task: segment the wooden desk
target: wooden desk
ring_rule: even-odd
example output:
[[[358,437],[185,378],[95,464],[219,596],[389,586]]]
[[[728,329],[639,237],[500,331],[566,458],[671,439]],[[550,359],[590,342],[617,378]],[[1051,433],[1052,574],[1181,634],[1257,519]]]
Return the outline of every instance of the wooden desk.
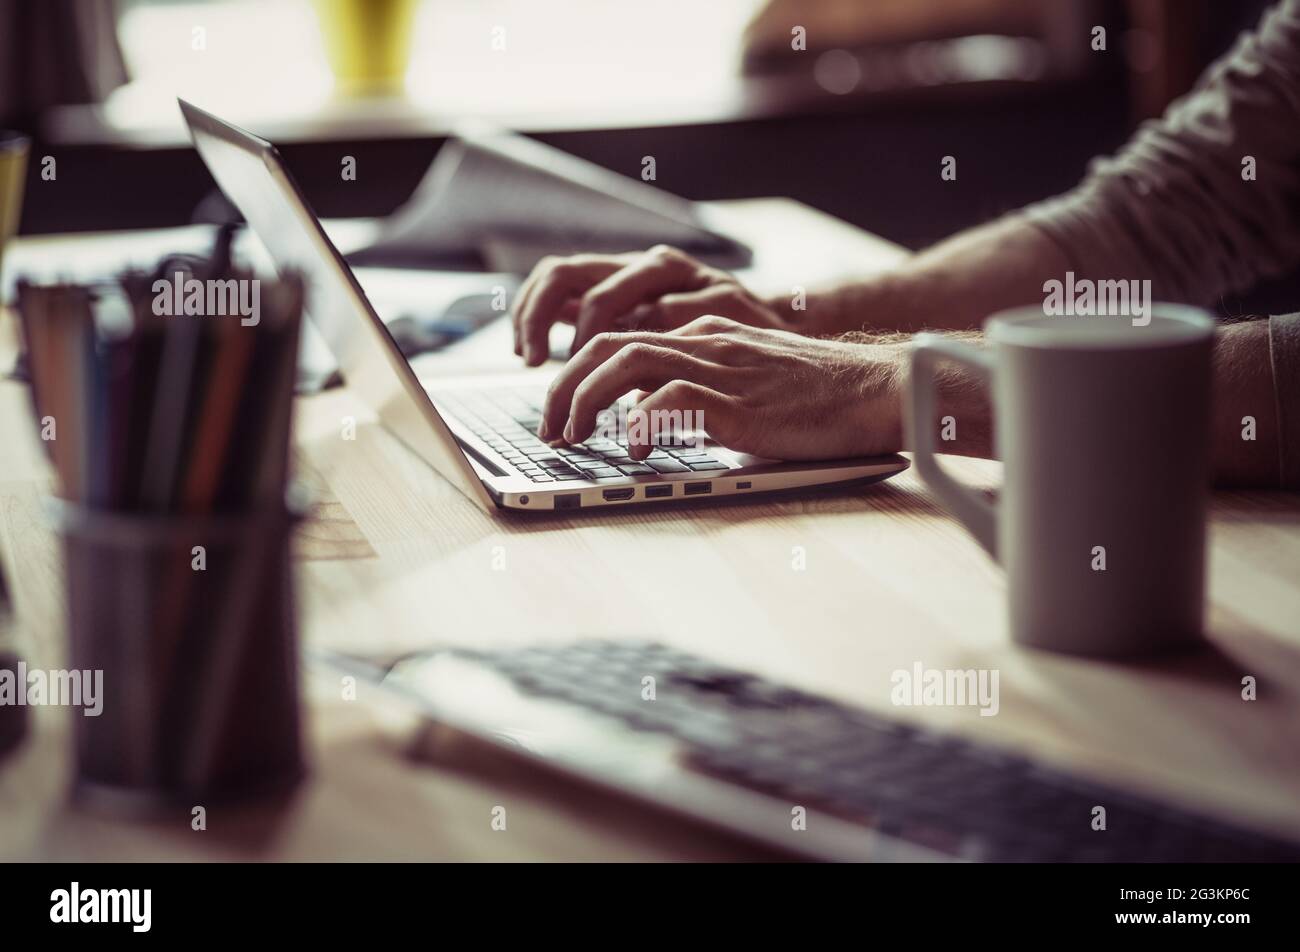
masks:
[[[909,473],[878,487],[834,495],[666,512],[613,511],[594,516],[537,519],[486,516],[373,423],[345,389],[301,400],[296,429],[303,476],[326,495],[320,518],[301,540],[302,635],[308,644],[339,647],[393,647],[434,642],[507,643],[589,636],[654,637],[839,698],[1027,750],[1058,764],[1300,836],[1300,500],[1282,493],[1219,494],[1213,503],[1209,583],[1211,650],[1162,664],[1128,665],[1083,661],[1020,650],[1006,642],[1002,574]],[[0,859],[706,859],[763,857],[758,849],[561,784],[502,770],[471,771],[417,764],[400,754],[385,712],[366,697],[343,702],[337,677],[319,672],[309,679],[313,775],[288,803],[209,811],[208,831],[191,832],[188,816],[145,824],[107,820],[65,808],[65,714],[40,708],[35,735],[0,768]],[[62,656],[61,566],[38,505],[49,478],[35,451],[23,390],[0,383],[0,551],[11,576],[27,658],[32,664],[56,666]],[[760,268],[767,268],[782,240],[791,249],[785,283],[813,282],[813,263],[825,270],[886,265],[899,251],[792,203],[755,202],[723,209],[758,244]],[[998,668],[1001,712],[981,718],[973,708],[892,708],[890,674],[919,662],[930,668]],[[439,369],[511,367],[490,336],[474,341],[474,353],[436,358]],[[997,463],[951,460],[961,476],[983,487],[997,485]],[[498,803],[508,807],[508,832],[492,832],[489,811]],[[355,413],[361,421],[355,442],[340,439],[340,418]],[[1258,701],[1242,701],[1240,680],[1258,678]]]

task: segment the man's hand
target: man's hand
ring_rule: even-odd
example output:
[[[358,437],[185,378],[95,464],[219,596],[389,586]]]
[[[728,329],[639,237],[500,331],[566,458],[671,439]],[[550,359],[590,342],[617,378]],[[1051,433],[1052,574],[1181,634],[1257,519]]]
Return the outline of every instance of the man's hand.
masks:
[[[660,245],[642,253],[622,255],[581,255],[543,259],[526,280],[517,297],[513,314],[515,351],[531,366],[541,365],[548,357],[550,328],[557,322],[575,323],[574,355],[596,335],[611,330],[666,330],[680,327],[705,314],[721,315],[745,324],[766,327],[783,327],[781,318],[728,274],[706,266],[675,248]]]
[[[898,344],[870,345],[811,339],[789,331],[750,327],[719,316],[706,316],[667,333],[631,332],[597,334],[563,368],[548,392],[541,430],[542,439],[579,444],[593,435],[598,414],[631,390],[646,392],[629,415],[629,435],[643,437],[628,447],[632,458],[645,459],[665,416],[654,411],[695,411],[710,438],[734,450],[776,459],[827,459],[894,452],[902,447],[901,396],[905,350]],[[647,413],[641,426],[634,425],[637,413]]]

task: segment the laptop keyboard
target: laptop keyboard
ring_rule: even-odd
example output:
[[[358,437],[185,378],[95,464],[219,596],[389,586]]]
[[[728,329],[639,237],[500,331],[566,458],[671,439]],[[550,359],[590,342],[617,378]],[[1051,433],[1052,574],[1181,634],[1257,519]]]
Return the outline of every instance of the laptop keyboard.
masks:
[[[691,766],[730,782],[827,812],[955,857],[991,861],[1105,861],[1110,862],[1297,861],[1300,847],[1081,779],[991,747],[903,723],[797,690],[651,642],[582,641],[503,652],[458,651],[510,678],[523,692],[564,700],[616,718],[632,729],[670,734],[685,746]],[[642,699],[643,677],[655,677],[656,699]],[[1106,808],[1106,830],[1092,829],[1097,806]]]
[[[537,437],[544,400],[544,392],[525,389],[438,392],[436,401],[505,460],[535,483],[550,483],[581,480],[599,482],[625,479],[629,477],[728,470],[730,466],[716,458],[707,447],[687,446],[681,434],[663,435],[646,461],[637,461],[630,458],[626,441],[598,437],[572,447],[552,448]]]

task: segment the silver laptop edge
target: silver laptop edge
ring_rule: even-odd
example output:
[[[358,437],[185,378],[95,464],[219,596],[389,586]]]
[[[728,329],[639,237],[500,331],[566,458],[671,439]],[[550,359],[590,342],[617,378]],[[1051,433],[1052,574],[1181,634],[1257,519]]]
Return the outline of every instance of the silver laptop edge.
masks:
[[[435,404],[442,390],[435,382],[421,381],[399,349],[349,267],[325,233],[272,144],[179,99],[194,145],[222,191],[239,208],[282,272],[299,271],[307,285],[307,311],[336,358],[346,382],[388,430],[483,509],[506,508],[525,511],[592,508],[728,496],[873,482],[906,470],[908,461],[896,455],[848,460],[799,463],[776,463],[736,454],[710,443],[709,452],[729,469],[602,480],[569,480],[539,485],[451,415],[444,415]]]

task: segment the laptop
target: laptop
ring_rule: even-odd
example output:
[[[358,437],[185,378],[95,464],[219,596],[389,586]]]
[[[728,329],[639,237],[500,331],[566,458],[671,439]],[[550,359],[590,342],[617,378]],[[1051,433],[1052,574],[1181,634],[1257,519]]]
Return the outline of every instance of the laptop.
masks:
[[[334,355],[346,382],[388,430],[483,509],[537,512],[665,503],[870,484],[906,470],[909,462],[899,455],[810,462],[780,462],[734,452],[696,431],[678,430],[663,435],[646,461],[632,461],[627,452],[625,405],[611,408],[610,425],[584,444],[556,449],[538,439],[536,432],[546,393],[533,376],[521,373],[518,382],[494,377],[492,384],[452,384],[418,376],[306,202],[274,146],[182,100],[179,104],[197,150],[218,184],[263,242],[280,271],[301,273],[307,286],[307,313]]]

